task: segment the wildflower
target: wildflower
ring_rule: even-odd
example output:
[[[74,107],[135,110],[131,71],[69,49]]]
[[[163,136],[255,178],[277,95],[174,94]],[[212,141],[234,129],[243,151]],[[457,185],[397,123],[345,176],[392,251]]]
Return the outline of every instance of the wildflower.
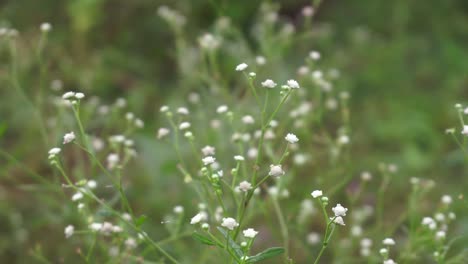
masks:
[[[63,144],[67,144],[73,141],[73,139],[74,141],[76,137],[73,131],[72,132],[65,134],[63,138]]]
[[[311,194],[313,198],[317,198],[322,196],[323,194],[322,190],[314,190]]]
[[[285,140],[292,144],[297,143],[299,140],[295,134],[289,133],[288,133],[285,138]]]
[[[111,169],[115,168],[117,164],[118,164],[120,160],[119,155],[115,153],[112,153],[107,156],[107,166],[110,170]]]
[[[372,246],[372,240],[368,238],[363,238],[360,242],[361,247],[366,248],[368,248]]]
[[[271,176],[278,177],[283,175],[286,173],[283,170],[281,165],[270,165],[270,169],[269,174]]]
[[[436,239],[440,240],[445,239],[446,235],[446,232],[441,230],[442,231],[437,231],[436,234]]]
[[[365,171],[361,173],[361,179],[364,181],[370,181],[372,178],[372,174],[369,172]]]
[[[138,128],[143,128],[144,126],[144,122],[140,119],[136,119],[134,124],[136,124],[134,125]]]
[[[239,190],[244,191],[242,192],[246,192],[252,189],[252,184],[246,181],[242,181],[239,185]]]
[[[221,226],[225,227],[230,230],[232,230],[236,227],[239,226],[239,225],[234,218],[228,217],[229,218],[224,218],[223,217]]]
[[[160,139],[166,136],[170,133],[170,130],[166,128],[161,128],[158,130],[157,137],[159,139]]]
[[[43,22],[40,26],[41,31],[45,33],[50,31],[52,28],[51,24],[46,22],[44,24]]]
[[[236,155],[235,157],[234,155],[234,159],[237,161],[243,161],[246,159],[244,157],[240,155]]]
[[[386,238],[381,242],[385,245],[388,246],[392,246],[396,244],[394,240],[391,238]]]
[[[71,199],[73,200],[71,201],[77,201],[83,198],[83,194],[80,192],[78,192],[74,194]]]
[[[397,264],[394,260],[390,259],[386,259],[388,260],[384,260],[383,264]]]
[[[211,146],[207,145],[208,146],[203,147],[201,151],[202,151],[203,155],[206,156],[214,155],[215,153],[215,148]]]
[[[189,122],[183,122],[179,125],[179,129],[182,130],[188,129],[191,125]]]
[[[320,242],[321,238],[319,234],[315,232],[314,232],[307,234],[307,242],[312,245],[318,244]]]
[[[62,95],[63,100],[64,99],[67,100],[71,98],[75,97],[75,93],[70,91],[65,93]]]
[[[74,233],[74,226],[72,225],[68,225],[65,229],[64,231],[65,235],[65,236],[67,239],[71,237]]]
[[[218,38],[209,33],[205,33],[205,34],[201,36],[198,40],[199,43],[202,48],[208,50],[213,50],[217,49],[220,45],[221,44],[221,40]]]
[[[277,82],[276,84],[273,80],[270,79],[268,79],[264,81],[260,84],[264,87],[269,88],[275,88],[277,86]]]
[[[452,203],[452,199],[451,196],[447,195],[443,195],[441,199],[442,203],[448,205]]]
[[[190,224],[196,224],[202,221],[203,219],[204,221],[204,215],[201,213],[196,214],[194,217],[191,218]]]
[[[61,151],[61,149],[59,148],[53,148],[51,149],[50,149],[48,153],[50,156],[54,156],[60,153]]]
[[[257,56],[256,59],[256,63],[259,65],[264,65],[266,62],[266,58],[262,56]]]
[[[302,10],[302,15],[305,17],[311,17],[314,13],[314,8],[311,6],[305,6]]]
[[[244,71],[248,66],[246,63],[242,63],[236,66],[236,71]]]
[[[76,93],[75,96],[76,99],[82,99],[86,96],[82,93]]]
[[[184,212],[184,207],[179,205],[177,206],[175,206],[173,210],[175,212],[173,213],[180,214]]]
[[[249,238],[253,238],[259,233],[252,228],[249,228],[243,231],[243,233],[244,237]]]
[[[256,73],[255,72],[251,72],[250,71],[249,76],[252,78],[256,77]]]
[[[206,167],[206,165],[209,165],[214,163],[216,159],[215,158],[211,156],[208,156],[204,158],[203,157],[202,161]]]
[[[434,219],[430,217],[424,217],[421,224],[428,227],[429,229],[433,230],[435,229],[437,225]]]
[[[256,158],[258,154],[258,150],[255,148],[250,148],[249,150],[248,148],[247,155],[249,159],[254,159]]]
[[[348,209],[343,207],[341,204],[337,204],[336,206],[332,208],[333,213],[334,211],[335,216],[339,217],[340,216],[346,216],[346,213]]]
[[[97,186],[97,182],[93,180],[91,180],[87,182],[87,186],[91,189],[95,189]]]
[[[316,61],[320,59],[321,58],[321,54],[317,51],[312,51],[309,53],[309,57],[313,60]]]
[[[253,117],[249,115],[244,116],[242,118],[242,122],[245,124],[253,124],[255,121]]]
[[[287,81],[287,86],[292,89],[296,89],[300,88],[300,87],[297,81],[295,80],[291,79]]]
[[[183,107],[179,107],[177,110],[177,113],[183,115],[187,115],[189,114],[189,110],[187,108]]]
[[[228,111],[228,106],[224,105],[222,105],[218,107],[216,111],[216,112],[220,114],[223,113],[224,113]]]
[[[332,221],[336,224],[340,224],[339,225],[345,226],[345,224],[343,218],[340,216],[332,218],[329,218],[334,220]]]
[[[207,223],[203,223],[201,226],[202,229],[207,230],[209,229],[209,224]]]
[[[133,238],[129,238],[127,239],[126,239],[124,243],[125,243],[125,246],[129,249],[133,249],[137,247],[137,243],[135,239]]]
[[[338,143],[342,145],[345,145],[349,143],[349,141],[350,141],[348,136],[347,135],[343,135],[338,138]]]
[[[163,106],[161,106],[160,111],[160,112],[164,112],[162,113],[167,112],[169,111],[169,107],[165,105]]]

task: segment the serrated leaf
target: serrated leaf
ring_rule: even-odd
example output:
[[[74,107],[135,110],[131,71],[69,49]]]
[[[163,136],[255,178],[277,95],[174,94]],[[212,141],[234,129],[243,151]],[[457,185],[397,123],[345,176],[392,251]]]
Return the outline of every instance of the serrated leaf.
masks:
[[[232,248],[235,254],[238,258],[240,258],[244,255],[240,246],[229,236],[227,231],[220,227],[217,227],[217,229],[221,232],[224,237],[224,238],[228,240],[228,244],[230,248]]]
[[[284,253],[285,252],[284,248],[278,247],[272,247],[261,252],[254,256],[249,257],[247,261],[247,263],[254,263],[270,258],[275,257]]]
[[[210,238],[202,235],[196,232],[195,231],[192,235],[192,237],[196,240],[197,240],[203,244],[210,245],[217,245],[217,243]]]
[[[135,220],[135,224],[137,228],[138,226],[138,228],[142,226],[145,221],[146,223],[147,217],[146,215],[141,215],[140,217]]]

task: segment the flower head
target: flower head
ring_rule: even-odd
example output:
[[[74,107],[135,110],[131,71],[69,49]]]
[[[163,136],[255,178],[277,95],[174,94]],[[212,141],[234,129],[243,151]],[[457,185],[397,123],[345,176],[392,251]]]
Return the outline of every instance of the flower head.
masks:
[[[246,192],[252,189],[252,184],[246,181],[242,181],[239,185],[239,190],[244,191],[242,192]]]
[[[275,88],[277,86],[277,82],[276,84],[273,80],[270,79],[268,79],[264,81],[260,84],[264,87],[269,88]]]
[[[242,63],[236,66],[236,71],[244,71],[248,66],[246,63]]]
[[[228,217],[229,218],[224,218],[223,217],[221,226],[225,227],[230,230],[234,230],[235,227],[239,226],[239,225],[234,218]]]
[[[204,158],[203,157],[202,161],[206,167],[207,164],[208,165],[212,164],[214,163],[216,159],[212,156],[208,156]]]
[[[300,88],[300,87],[297,81],[295,80],[291,79],[287,81],[287,86],[292,89],[296,89]]]
[[[71,237],[74,233],[74,226],[72,225],[68,225],[65,229],[64,231],[65,235],[66,239],[67,238]]]
[[[72,142],[76,137],[73,131],[72,132],[65,134],[63,138],[63,144],[66,144]]]
[[[322,190],[314,190],[311,194],[313,198],[317,198],[322,196],[323,194]]]
[[[386,238],[381,242],[385,245],[388,246],[392,246],[396,244],[394,240],[391,238]]]
[[[249,238],[254,238],[258,233],[258,231],[256,231],[252,228],[249,228],[243,231],[244,237]]]
[[[337,204],[336,206],[332,208],[333,213],[334,211],[335,216],[339,217],[340,216],[346,216],[346,213],[348,209],[343,207],[341,204]]]
[[[294,134],[290,133],[288,133],[285,138],[285,140],[292,144],[297,143],[299,141],[298,137]]]
[[[279,177],[285,174],[285,172],[283,170],[281,165],[270,165],[270,169],[269,174],[270,176]]]
[[[335,224],[339,224],[340,225],[345,226],[345,224],[343,218],[340,216],[332,218],[331,218]]]

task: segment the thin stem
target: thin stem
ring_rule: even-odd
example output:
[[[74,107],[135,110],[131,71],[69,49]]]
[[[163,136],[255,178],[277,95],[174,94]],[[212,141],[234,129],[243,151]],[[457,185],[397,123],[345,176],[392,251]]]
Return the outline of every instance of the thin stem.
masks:
[[[283,213],[275,196],[272,200],[277,217],[280,224],[281,234],[282,234],[285,251],[285,261],[287,262],[289,258],[289,234],[288,230]]]

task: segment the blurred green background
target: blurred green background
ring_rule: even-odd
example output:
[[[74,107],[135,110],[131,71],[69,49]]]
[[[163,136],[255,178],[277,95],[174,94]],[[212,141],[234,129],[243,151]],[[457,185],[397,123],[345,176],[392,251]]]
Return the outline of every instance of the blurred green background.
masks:
[[[339,69],[342,76],[338,86],[350,91],[354,148],[354,155],[366,157],[364,163],[373,166],[382,161],[400,164],[402,181],[396,183],[404,187],[412,175],[436,180],[442,190],[449,190],[456,195],[466,193],[468,180],[462,157],[454,142],[444,132],[446,128],[459,126],[453,104],[468,102],[468,0],[397,0],[393,1],[363,0],[348,1],[324,0],[314,19],[319,37],[310,42],[298,43],[300,48],[277,55],[290,64],[279,66],[287,71],[284,75],[293,75],[307,53],[312,48],[320,51],[328,64]],[[151,176],[154,169],[167,173],[173,173],[171,159],[156,151],[160,143],[154,141],[155,132],[159,125],[157,110],[163,103],[184,101],[188,91],[198,87],[186,87],[180,77],[187,73],[177,66],[175,38],[170,28],[157,14],[157,7],[167,5],[185,15],[187,20],[183,33],[188,45],[195,45],[199,36],[213,29],[219,16],[227,16],[245,38],[247,48],[257,55],[261,49],[251,27],[262,1],[241,0],[233,1],[83,0],[13,0],[0,3],[0,27],[15,27],[20,33],[19,47],[21,64],[25,70],[21,78],[24,89],[31,95],[37,90],[38,69],[34,64],[32,48],[37,44],[40,35],[39,26],[42,22],[49,22],[54,26],[45,49],[51,79],[62,79],[65,90],[82,90],[87,94],[100,96],[104,102],[110,104],[120,97],[127,98],[130,109],[147,122],[145,129],[137,135],[143,158],[137,162],[144,169],[131,185],[130,199],[140,212],[147,212],[155,219],[160,219],[163,211],[184,200],[177,192],[170,193],[165,191],[178,183]],[[27,187],[33,182],[22,164],[27,164],[31,170],[43,175],[51,175],[50,170],[44,157],[48,147],[38,143],[37,125],[30,120],[31,113],[18,94],[13,91],[8,80],[9,55],[6,42],[0,39],[0,148],[14,157],[17,161],[4,155],[0,158],[0,263],[30,263],[30,251],[38,245],[55,264],[64,256],[71,255],[75,249],[63,242],[63,226],[74,219],[66,198],[45,188]],[[300,10],[311,1],[270,1],[281,5],[279,12],[282,20],[295,24],[300,23]],[[245,58],[237,58],[231,52],[222,58],[224,68],[230,69]],[[166,192],[167,200],[151,199],[161,192]],[[150,227],[156,239],[161,227]],[[468,229],[466,217],[464,222],[464,230]]]

